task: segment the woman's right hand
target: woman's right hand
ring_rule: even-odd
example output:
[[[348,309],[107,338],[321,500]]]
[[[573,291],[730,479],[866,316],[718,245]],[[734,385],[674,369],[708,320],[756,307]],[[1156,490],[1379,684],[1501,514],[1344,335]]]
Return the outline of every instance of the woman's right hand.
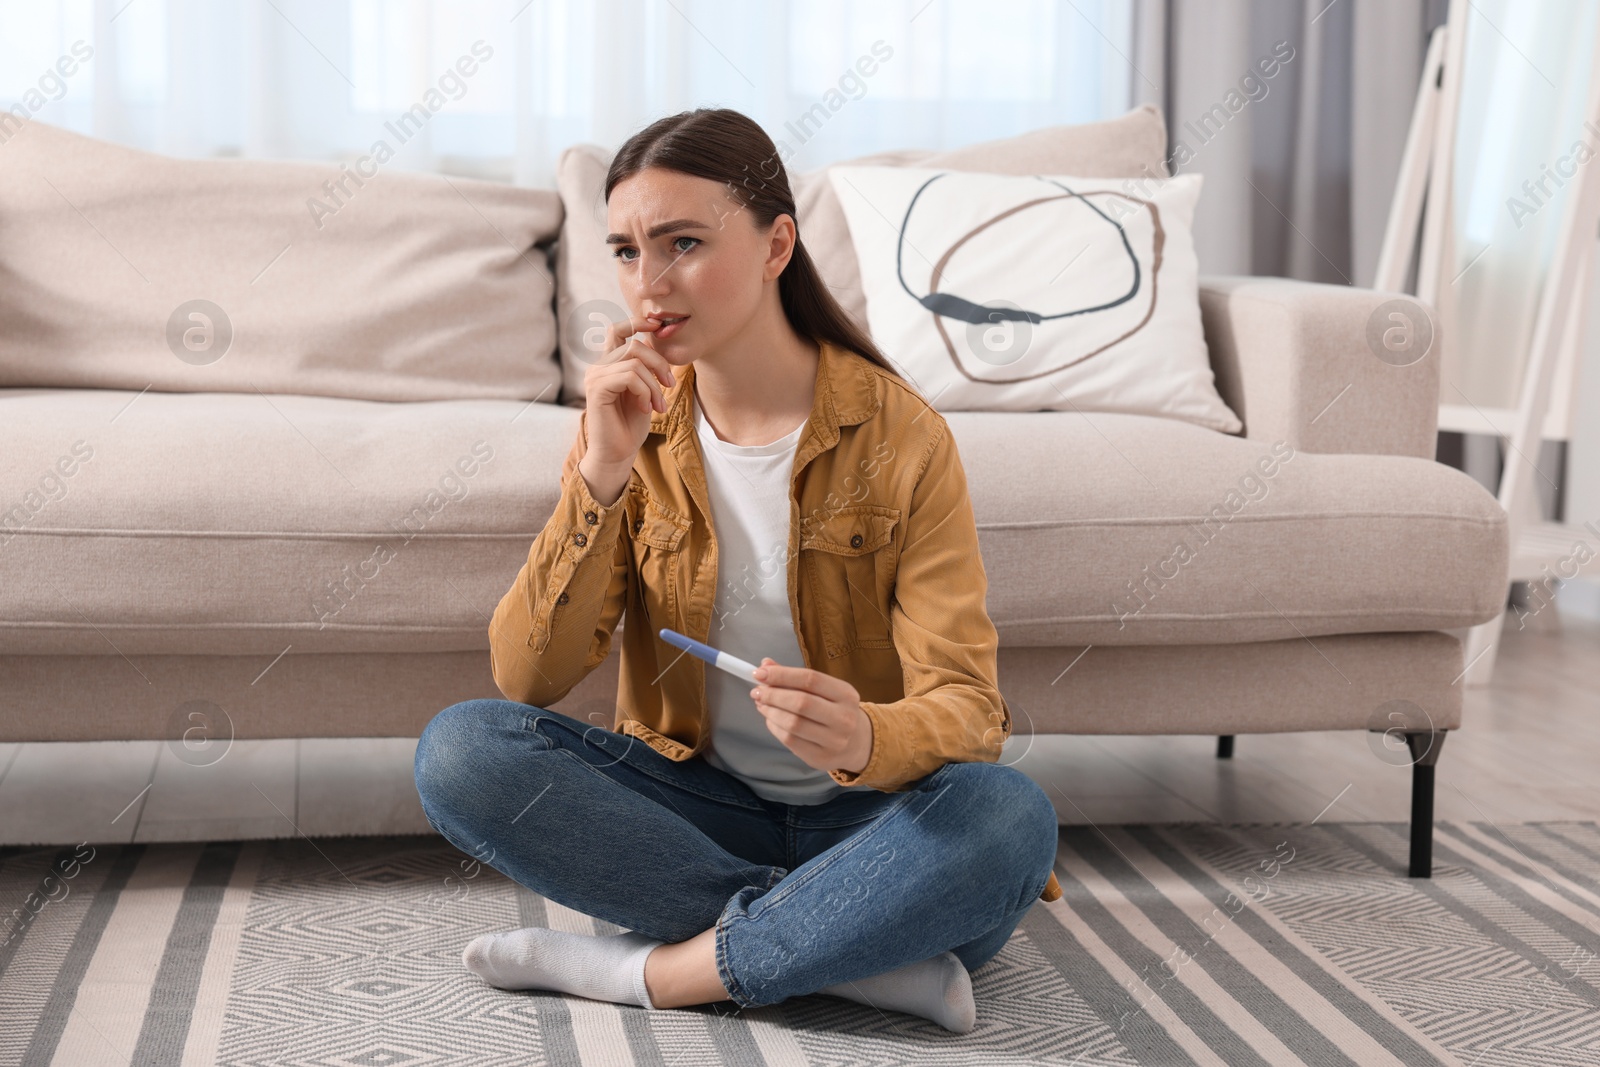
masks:
[[[597,479],[607,482],[616,481],[618,474],[625,489],[632,464],[648,435],[652,413],[666,410],[665,390],[677,381],[669,362],[636,333],[653,333],[660,325],[644,317],[606,326],[606,357],[588,368],[585,378],[587,439],[581,464],[592,483]]]

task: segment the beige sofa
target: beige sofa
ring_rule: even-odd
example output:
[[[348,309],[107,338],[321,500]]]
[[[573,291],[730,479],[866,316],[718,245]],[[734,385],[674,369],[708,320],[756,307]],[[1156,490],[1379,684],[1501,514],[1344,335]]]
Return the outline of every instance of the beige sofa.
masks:
[[[557,191],[395,173],[359,186],[313,164],[171,161],[44,128],[28,128],[0,152],[0,334],[0,741],[415,736],[443,706],[496,692],[487,655],[488,618],[557,500],[560,465],[577,428],[573,332],[555,326],[587,301],[612,299],[582,237],[594,226],[595,149],[569,152]],[[1202,278],[1201,310],[1219,391],[1246,426],[1237,437],[1168,419],[1109,413],[948,412],[968,472],[999,633],[1001,681],[1019,733],[1216,734],[1342,729],[1395,731],[1414,752],[1412,875],[1429,874],[1433,761],[1462,716],[1462,631],[1502,610],[1508,529],[1496,501],[1467,475],[1433,461],[1439,381],[1435,358],[1399,367],[1374,357],[1366,330],[1388,294],[1276,279]],[[880,156],[973,169],[1125,174],[1166,144],[1159,116],[1145,108],[1109,123],[1049,130],[961,153]],[[802,234],[854,313],[862,310],[847,235],[812,174],[798,179]],[[614,655],[560,703],[560,710],[609,728],[617,680]],[[212,360],[215,323],[173,311],[211,293],[229,318],[231,350]],[[316,229],[301,202],[329,183],[346,195]]]

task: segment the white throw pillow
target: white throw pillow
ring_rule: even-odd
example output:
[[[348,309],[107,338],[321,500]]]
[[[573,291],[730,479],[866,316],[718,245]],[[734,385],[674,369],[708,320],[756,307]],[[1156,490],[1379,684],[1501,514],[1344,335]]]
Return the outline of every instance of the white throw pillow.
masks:
[[[846,216],[863,280],[871,335],[880,348],[938,410],[1099,410],[1165,416],[1236,434],[1243,424],[1218,394],[1201,325],[1192,220],[1202,178],[1197,173],[1163,180],[1096,179],[1053,175],[1017,176],[912,167],[840,165],[828,172]]]

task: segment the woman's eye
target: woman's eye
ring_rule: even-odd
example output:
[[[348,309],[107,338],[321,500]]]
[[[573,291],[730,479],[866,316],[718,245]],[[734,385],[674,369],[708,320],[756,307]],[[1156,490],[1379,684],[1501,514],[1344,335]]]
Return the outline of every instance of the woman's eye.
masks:
[[[626,262],[631,262],[634,257],[624,255],[625,252],[635,251],[631,246],[620,246],[612,252],[613,258],[619,258]],[[676,244],[680,241],[689,241],[698,244],[701,239],[685,236],[681,236],[674,239],[673,244],[674,250],[682,254],[690,250],[694,245],[684,249],[678,249]]]

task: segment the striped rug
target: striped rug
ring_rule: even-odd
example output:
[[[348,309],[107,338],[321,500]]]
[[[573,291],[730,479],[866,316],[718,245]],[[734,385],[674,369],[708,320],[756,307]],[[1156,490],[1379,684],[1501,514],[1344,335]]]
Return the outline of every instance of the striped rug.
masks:
[[[498,992],[461,968],[459,950],[478,932],[530,925],[604,934],[618,929],[540,898],[432,836],[0,849],[0,892],[8,915],[0,943],[0,1065],[335,1065],[339,1067],[431,1067],[435,1065],[982,1064],[1339,1064],[1592,1065],[1600,1060],[1600,829],[1595,822],[1518,824],[1440,823],[1432,880],[1406,879],[1403,824],[1243,825],[1191,824],[1063,829],[1057,871],[1065,896],[1035,905],[999,956],[973,973],[978,1028],[959,1037],[922,1020],[819,994],[740,1012],[731,1002],[657,1013],[561,995]]]

